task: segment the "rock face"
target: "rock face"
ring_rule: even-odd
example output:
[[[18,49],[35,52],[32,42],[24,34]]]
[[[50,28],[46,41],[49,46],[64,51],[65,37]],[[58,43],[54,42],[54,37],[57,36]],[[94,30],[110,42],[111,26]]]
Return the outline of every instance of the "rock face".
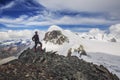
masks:
[[[50,31],[45,34],[44,41],[48,42],[52,42],[52,43],[61,45],[62,44],[65,42],[69,42],[68,38],[64,35],[60,32],[62,31],[56,30],[52,30],[54,31]]]
[[[103,66],[98,66],[91,63],[86,62],[82,60],[81,60],[74,56],[67,57],[60,55],[54,53],[56,52],[47,52],[41,51],[43,52],[38,52],[34,53],[33,50],[29,49],[27,49],[20,55],[18,59],[10,62],[6,64],[0,66],[0,80],[119,80],[117,76],[111,73]]]
[[[118,41],[114,38],[113,38],[109,41],[112,42],[116,42]]]

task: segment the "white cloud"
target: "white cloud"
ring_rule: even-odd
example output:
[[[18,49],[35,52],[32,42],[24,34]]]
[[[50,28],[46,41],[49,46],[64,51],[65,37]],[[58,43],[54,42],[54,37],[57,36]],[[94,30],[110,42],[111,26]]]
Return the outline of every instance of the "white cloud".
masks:
[[[119,15],[120,11],[120,0],[37,0],[39,3],[51,10],[56,11],[58,10],[63,11],[70,11],[68,10],[75,12],[73,11],[78,12],[82,12],[97,13],[101,13],[106,14],[106,17],[107,15],[109,19],[119,19],[120,21],[120,13]]]
[[[19,17],[14,19],[15,18],[5,18],[7,17],[3,18],[0,18],[0,23],[9,24],[21,24],[25,23],[25,18],[26,20],[27,16],[23,15]]]
[[[28,17],[27,15],[23,15],[17,18],[11,18],[3,17],[5,18],[0,18],[0,23],[6,25],[8,27],[22,27],[37,26],[46,25],[50,25],[57,24],[55,25],[62,24],[75,25],[75,24],[79,25],[77,24],[102,24],[100,25],[105,24],[110,24],[108,25],[115,24],[116,24],[120,22],[120,16],[119,18],[120,14],[119,15],[120,11],[120,0],[37,0],[39,3],[48,8],[54,10],[67,10],[65,9],[69,10],[81,12],[82,11],[97,13],[102,12],[109,12],[109,14],[107,16],[112,20],[106,19],[106,18],[102,16],[103,17],[83,17],[75,15],[73,17],[69,15],[67,16],[63,16],[58,18],[58,15],[55,14],[51,12],[43,11],[43,15],[40,14],[32,16],[33,17]],[[2,8],[9,8],[13,6],[16,3],[12,1],[12,2]]]
[[[117,20],[113,21],[102,18],[91,18],[76,16],[73,17],[69,16],[64,16],[60,18],[50,18],[53,16],[55,15],[50,15],[51,17],[47,16],[45,16],[45,17],[41,15],[37,15],[32,17],[30,17],[23,15],[25,16],[21,16],[19,17],[14,19],[8,18],[0,18],[0,23],[2,23],[8,27],[24,27],[37,26],[48,25],[52,25],[56,24],[57,25],[62,25],[60,24],[65,25],[74,25],[85,24],[92,25],[90,24],[94,25],[101,24],[99,25],[106,24],[110,24],[108,25],[112,24],[115,24],[120,22],[120,20]]]
[[[92,29],[90,28],[81,27],[77,26],[79,27],[70,28],[70,30],[77,32],[85,31],[86,32]]]
[[[32,21],[34,22],[29,22],[25,24],[28,26],[38,26],[47,25],[51,25],[54,24],[49,21],[40,21],[42,22],[38,21]]]
[[[88,11],[93,12],[95,12],[98,11],[96,12],[101,11],[110,11],[110,13],[112,9],[112,11],[116,11],[119,10],[120,4],[120,0],[37,0],[39,3],[50,9],[55,10],[62,10],[67,9],[77,11],[86,11],[90,12]]]
[[[1,39],[0,40],[4,40],[15,39],[26,38],[24,39],[30,38],[31,34],[32,31],[26,30],[24,30],[18,31],[9,30],[7,31],[0,32],[0,35]]]
[[[52,22],[54,22],[58,24],[62,24],[60,23],[67,24],[111,24],[116,23],[114,21],[110,21],[105,19],[99,18],[92,18],[80,17],[76,17],[64,16],[64,17],[58,20],[52,20]]]
[[[28,16],[26,15],[21,15],[20,17],[16,18],[10,18],[6,17],[0,18],[0,23],[5,25],[7,27],[25,27],[25,25],[28,21],[27,18],[28,20]],[[28,27],[27,25],[26,27]]]
[[[39,30],[35,30],[37,29],[33,30],[18,30],[20,31],[15,30],[1,31],[0,32],[0,41],[5,40],[18,39],[31,39],[34,34],[35,31],[39,31],[37,32],[41,34],[39,35],[43,35],[43,32]]]
[[[15,4],[13,0],[12,2],[11,2],[8,4],[4,6],[3,5],[0,9],[2,9],[0,10],[10,8]]]
[[[0,18],[0,23],[1,23],[7,26],[8,27],[24,27],[37,26],[48,25],[52,25],[56,24],[57,25],[62,25],[60,24],[65,25],[72,25],[70,24],[74,25],[78,24],[76,25],[83,24],[88,24],[97,25],[95,24],[99,25],[98,24],[102,25],[103,24],[107,24],[111,25],[112,24],[116,24],[120,22],[119,18],[118,20],[112,20],[106,19],[102,17],[103,18],[99,17],[101,18],[95,17],[83,17],[76,15],[74,17],[67,15],[69,16],[65,16],[59,17],[55,14],[51,12],[49,12],[43,11],[44,15],[42,15],[40,14],[29,17],[26,15],[21,15],[20,17],[16,18],[12,19],[14,18],[8,18],[6,17]],[[112,13],[111,14],[112,16]]]
[[[76,17],[64,16],[64,17],[57,19],[52,19],[52,18],[46,21],[34,21],[26,23],[26,25],[51,25],[56,24],[57,25],[61,24],[70,25],[83,24],[92,24],[96,25],[97,24],[102,24],[100,25],[105,24],[114,24],[119,22],[119,20],[117,21],[112,21],[100,18],[90,18],[80,17]]]

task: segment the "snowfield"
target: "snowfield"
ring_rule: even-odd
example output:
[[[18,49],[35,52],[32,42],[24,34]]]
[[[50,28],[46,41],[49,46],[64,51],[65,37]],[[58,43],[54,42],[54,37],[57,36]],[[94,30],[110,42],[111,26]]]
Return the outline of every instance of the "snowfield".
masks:
[[[120,78],[120,56],[117,56],[104,53],[88,53],[88,56],[82,56],[82,60],[83,59],[88,62],[93,62],[95,64],[99,65],[103,65],[108,69],[110,69],[108,70],[115,74]],[[75,55],[76,55],[76,54],[75,53]],[[77,55],[78,57],[78,54]]]
[[[68,51],[68,49],[72,48],[72,54],[73,56],[77,56],[81,59],[83,59],[88,62],[93,62],[94,64],[103,65],[108,68],[111,72],[115,74],[120,78],[120,42],[109,42],[106,40],[105,39],[103,40],[100,39],[100,40],[93,39],[93,40],[88,39],[84,39],[80,37],[82,35],[77,35],[74,33],[68,30],[64,30],[60,28],[59,27],[54,25],[55,26],[51,26],[48,30],[49,31],[56,30],[60,30],[64,35],[68,37],[69,41],[69,43],[65,43],[62,45],[56,45],[52,43],[48,42],[49,43],[45,43],[43,40],[42,44],[43,42],[43,48],[46,48],[47,51],[57,51],[58,54],[66,56]],[[89,56],[83,56],[80,58],[78,53],[73,52],[73,49],[75,49],[79,47],[81,45],[83,45],[84,48],[88,55]]]
[[[54,25],[52,26],[47,30],[49,31],[56,30],[60,30],[64,35],[68,37],[69,41],[69,43],[65,43],[62,45],[56,45],[52,43],[48,42],[46,44],[43,40],[42,44],[43,42],[43,47],[45,47],[48,51],[55,50],[59,52],[59,54],[66,55],[65,52],[66,54],[69,48],[73,48],[73,49],[77,48],[81,45],[83,45],[85,50],[87,51],[85,52],[90,52],[91,54],[91,52],[95,53],[99,52],[97,53],[104,53],[114,55],[120,56],[120,49],[119,51],[120,47],[120,42],[110,42],[106,40],[105,42],[105,40],[101,40],[93,39],[92,40],[88,39],[84,39],[79,36],[81,35],[76,35],[76,34],[68,30],[64,30],[57,26]]]

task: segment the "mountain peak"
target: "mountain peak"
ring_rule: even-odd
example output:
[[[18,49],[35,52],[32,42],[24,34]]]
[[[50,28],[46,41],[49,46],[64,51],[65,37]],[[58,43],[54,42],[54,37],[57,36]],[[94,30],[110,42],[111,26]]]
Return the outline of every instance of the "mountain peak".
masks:
[[[78,58],[74,56],[67,57],[60,55],[56,54],[56,52],[44,52],[46,51],[38,52],[34,53],[32,49],[28,49],[21,53],[22,54],[18,57],[19,58],[10,62],[0,66],[0,73],[2,76],[1,75],[0,80],[7,80],[5,79],[12,80],[18,80],[16,79],[23,80],[57,80],[119,80],[119,78],[111,73],[103,66],[102,65],[98,66],[91,63],[86,62],[81,59]],[[24,70],[24,74],[23,72]]]
[[[62,31],[62,27],[61,29],[60,27],[56,25],[53,25],[49,27],[48,31],[58,30]]]

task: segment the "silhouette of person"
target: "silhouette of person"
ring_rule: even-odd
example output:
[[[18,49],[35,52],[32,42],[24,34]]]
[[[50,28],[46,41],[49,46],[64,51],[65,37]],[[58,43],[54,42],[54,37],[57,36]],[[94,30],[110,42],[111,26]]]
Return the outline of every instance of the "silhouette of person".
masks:
[[[37,50],[37,45],[40,44],[40,48],[42,51],[42,44],[39,40],[39,36],[37,31],[35,31],[35,34],[32,38],[32,39],[35,43],[35,44],[34,48],[36,53]]]

